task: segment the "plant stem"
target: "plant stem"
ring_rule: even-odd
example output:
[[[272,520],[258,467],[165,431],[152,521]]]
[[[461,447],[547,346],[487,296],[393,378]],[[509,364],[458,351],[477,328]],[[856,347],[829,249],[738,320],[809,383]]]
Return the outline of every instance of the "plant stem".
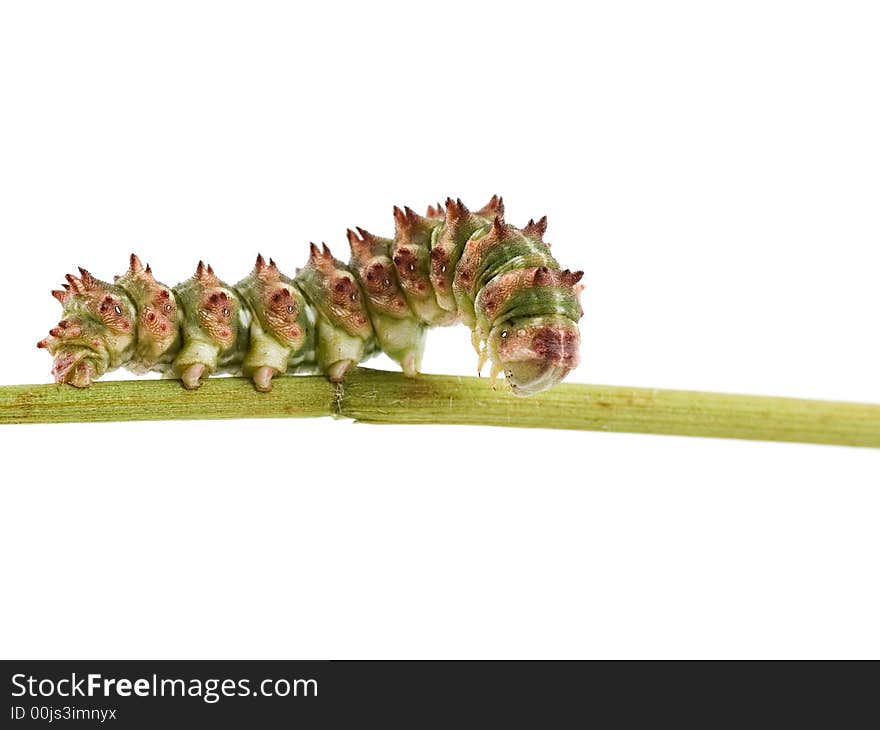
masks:
[[[268,418],[336,416],[367,423],[432,424],[458,424],[629,432],[880,447],[880,405],[612,386],[564,384],[531,398],[516,398],[501,388],[494,392],[485,378],[422,375],[412,380],[395,373],[360,368],[349,375],[343,385],[335,386],[320,376],[277,377],[271,394],[256,393],[250,381],[242,378],[213,378],[196,391],[186,391],[174,380],[142,380],[98,382],[85,391],[62,385],[0,386],[0,423],[51,423],[183,419]]]

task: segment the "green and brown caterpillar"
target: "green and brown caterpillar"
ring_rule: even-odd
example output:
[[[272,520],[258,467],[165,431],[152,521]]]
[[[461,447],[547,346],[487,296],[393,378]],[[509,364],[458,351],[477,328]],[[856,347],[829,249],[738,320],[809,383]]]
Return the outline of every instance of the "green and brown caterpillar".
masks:
[[[240,373],[252,379],[258,391],[270,391],[273,376],[286,373],[321,372],[337,383],[355,364],[381,351],[400,364],[406,376],[419,373],[427,327],[463,322],[472,328],[472,341],[479,354],[479,369],[491,359],[493,382],[502,371],[513,393],[526,396],[552,387],[578,365],[581,273],[561,270],[544,239],[546,216],[519,229],[504,222],[503,200],[495,195],[487,205],[473,213],[458,200],[447,199],[445,205],[430,206],[425,217],[408,208],[394,208],[395,232],[393,239],[378,237],[360,228],[347,232],[352,255],[348,265],[334,258],[329,249],[312,244],[308,262],[291,279],[281,273],[273,260],[258,255],[253,272],[232,287],[219,279],[211,267],[200,262],[193,277],[173,288],[160,283],[133,253],[128,271],[110,285],[81,268],[79,277],[69,275],[62,289],[51,292],[63,305],[63,318],[38,345],[52,353],[54,381],[83,388],[112,368],[125,367],[139,374],[153,370],[181,380],[186,388],[198,388],[202,378],[216,372]]]

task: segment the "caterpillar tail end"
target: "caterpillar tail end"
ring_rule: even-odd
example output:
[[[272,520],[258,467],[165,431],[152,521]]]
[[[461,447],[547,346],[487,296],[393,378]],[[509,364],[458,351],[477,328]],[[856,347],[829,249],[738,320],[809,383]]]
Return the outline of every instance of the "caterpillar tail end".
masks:
[[[46,349],[53,355],[53,365],[51,373],[56,384],[68,384],[78,388],[86,388],[103,373],[101,366],[102,361],[100,354],[88,348],[76,346],[67,346],[59,337],[64,326],[60,325],[52,330],[53,334],[37,343],[37,348]]]
[[[88,360],[80,360],[76,361],[67,353],[61,353],[56,356],[52,372],[56,384],[67,384],[79,388],[88,388],[99,375],[93,363]]]

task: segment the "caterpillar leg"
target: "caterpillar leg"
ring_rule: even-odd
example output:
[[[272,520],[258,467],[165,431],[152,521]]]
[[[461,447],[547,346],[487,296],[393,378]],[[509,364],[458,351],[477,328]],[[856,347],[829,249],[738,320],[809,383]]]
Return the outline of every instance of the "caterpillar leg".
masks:
[[[497,386],[497,382],[498,376],[503,370],[503,366],[499,363],[493,361],[491,369],[489,378],[492,389],[495,390]]]
[[[476,328],[471,331],[471,343],[474,349],[478,355],[482,358],[485,350],[482,337]],[[479,369],[483,368],[481,365]]]
[[[331,382],[338,383],[343,381],[346,374],[352,367],[356,365],[356,362],[352,360],[341,360],[332,364],[327,368],[326,373],[328,378]]]
[[[185,332],[184,346],[173,364],[173,370],[186,389],[193,390],[199,388],[203,380],[217,370],[219,349],[215,344],[199,339],[191,338]]]
[[[419,371],[417,353],[410,352],[405,355],[400,363],[404,374],[407,377],[416,377]]]
[[[185,388],[192,390],[197,389],[201,384],[201,379],[206,370],[206,366],[201,363],[195,363],[184,368],[180,373],[180,378]]]
[[[245,376],[251,378],[256,389],[261,392],[270,392],[272,388],[272,380],[277,374],[286,372],[291,348],[281,343],[263,330],[255,320],[251,325],[250,346],[242,365],[242,371]]]
[[[198,339],[191,339],[185,336],[185,343],[182,350],[174,361],[173,370],[186,389],[193,390],[199,388],[203,378],[206,378],[217,369],[218,357],[218,349],[214,344]]]
[[[270,392],[272,388],[272,378],[275,376],[276,372],[274,368],[267,366],[257,368],[253,373],[252,378],[256,389],[261,392]]]
[[[485,347],[481,347],[478,351],[478,356],[477,371],[478,375],[481,374],[484,367],[489,358],[488,349]],[[492,381],[494,386],[494,379],[497,374],[493,369]]]

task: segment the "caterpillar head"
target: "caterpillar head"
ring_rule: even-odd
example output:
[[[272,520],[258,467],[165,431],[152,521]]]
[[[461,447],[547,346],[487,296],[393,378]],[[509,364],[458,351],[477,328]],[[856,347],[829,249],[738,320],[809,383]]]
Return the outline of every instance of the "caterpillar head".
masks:
[[[55,360],[52,371],[57,383],[69,383],[78,387],[86,387],[109,368],[116,367],[130,350],[134,341],[134,321],[136,314],[135,306],[123,289],[97,279],[84,269],[79,268],[80,278],[68,274],[62,289],[51,292],[63,306],[63,318],[37,346],[48,350]]]
[[[520,395],[529,395],[548,389],[560,381],[579,363],[579,338],[577,322],[583,314],[578,298],[583,287],[578,284],[583,273],[540,266],[509,271],[496,277],[480,291],[475,302],[478,341],[488,332],[486,354],[493,360],[493,374],[503,371],[513,393]]]
[[[131,254],[129,269],[123,276],[117,277],[115,283],[129,294],[139,313],[135,324],[137,339],[135,360],[138,367],[145,370],[168,358],[178,343],[182,315],[172,290],[154,278],[149,265],[144,267],[136,254]]]
[[[490,354],[497,368],[502,370],[514,395],[527,396],[549,389],[564,379],[570,371],[578,366],[580,339],[577,324],[567,317],[560,315],[544,315],[520,319],[500,325],[492,330],[488,344]]]

